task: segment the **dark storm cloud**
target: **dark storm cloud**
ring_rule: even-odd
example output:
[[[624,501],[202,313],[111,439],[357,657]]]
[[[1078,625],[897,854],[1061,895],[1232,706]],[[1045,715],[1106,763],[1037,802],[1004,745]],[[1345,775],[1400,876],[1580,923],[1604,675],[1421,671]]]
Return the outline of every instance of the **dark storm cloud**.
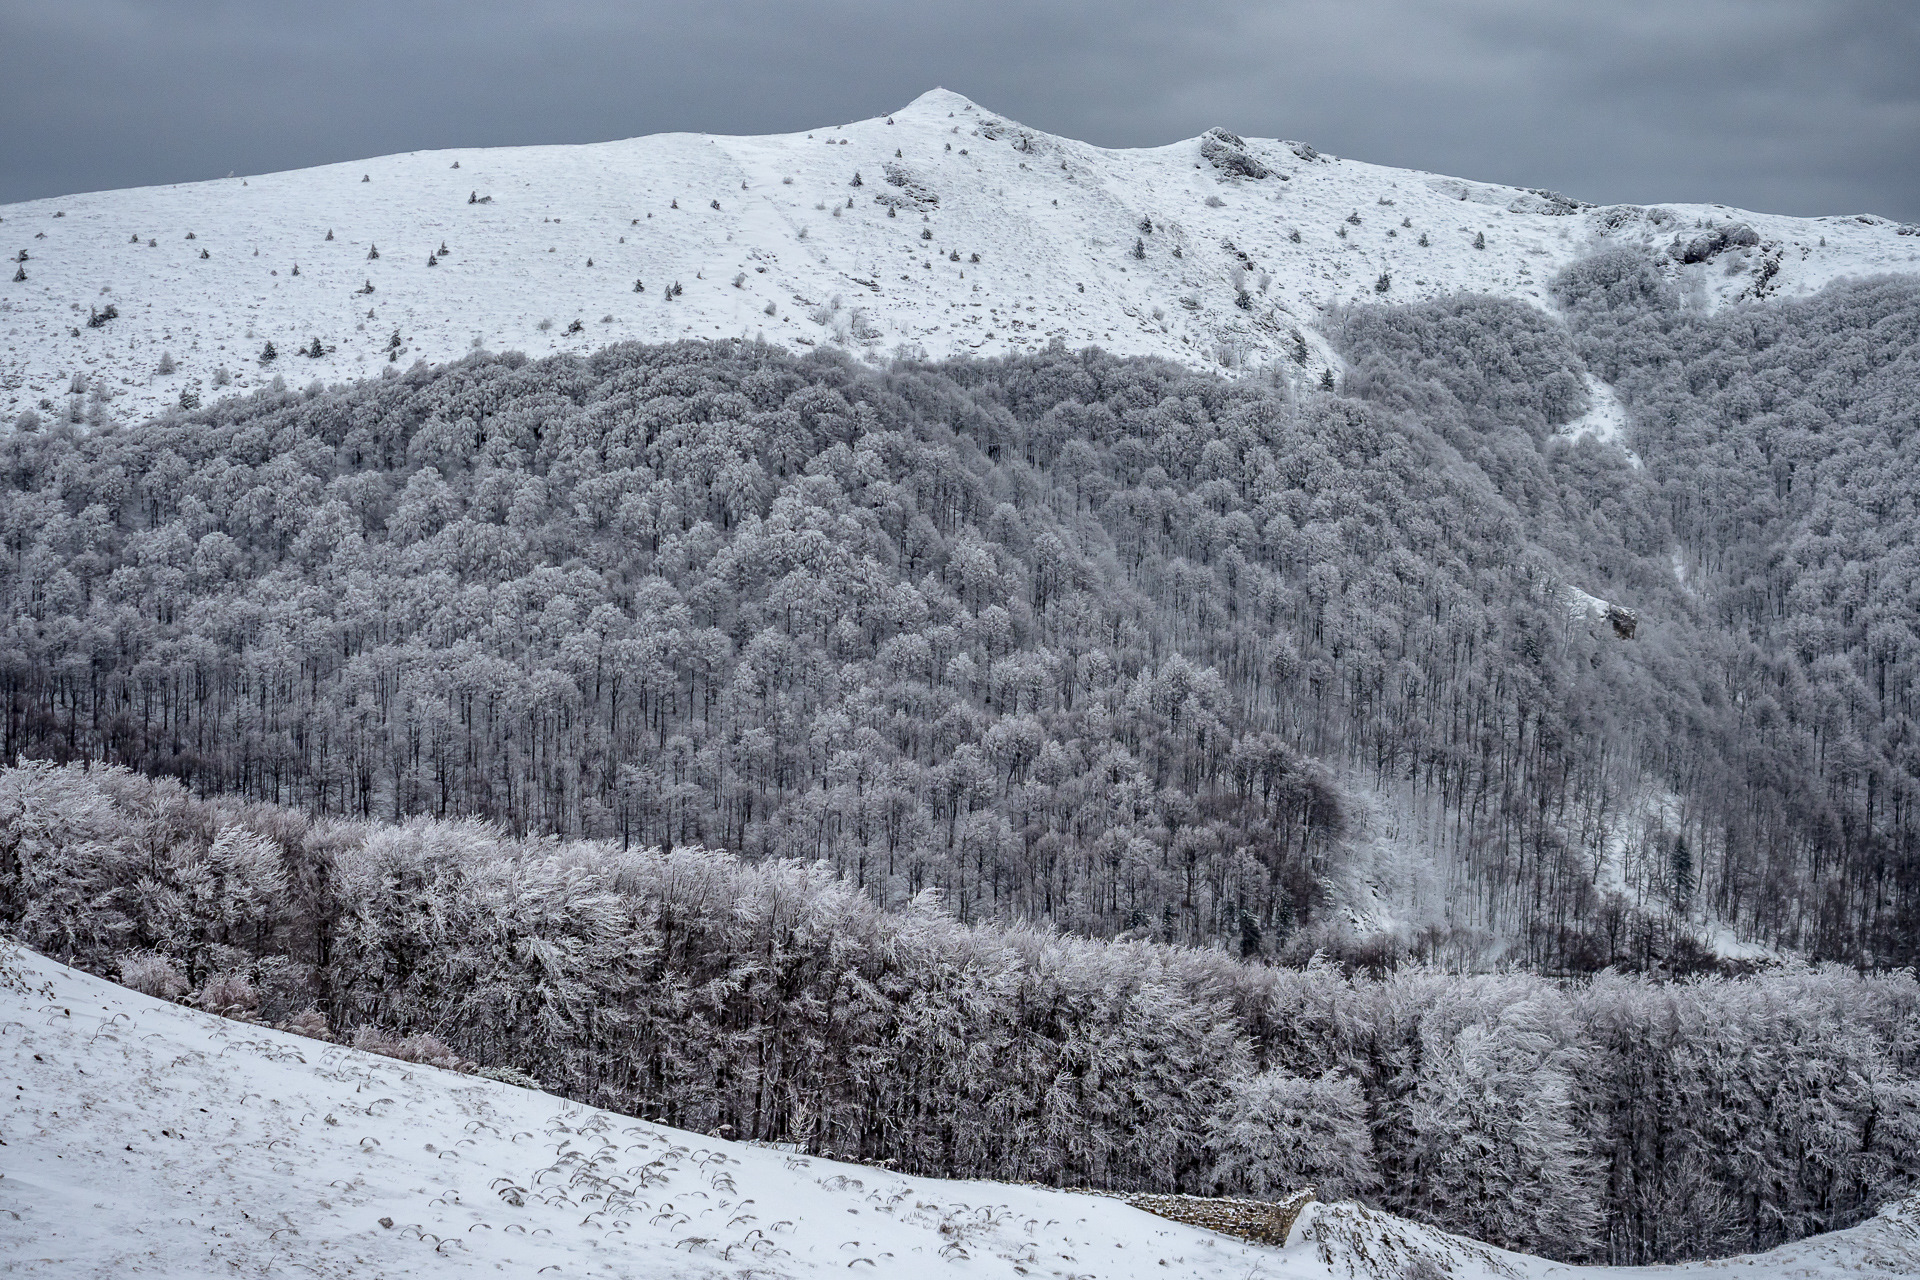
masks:
[[[1206,0],[1190,3],[917,4],[747,2],[652,5],[600,1],[434,3],[0,0],[0,200],[281,169],[418,148],[588,141],[673,129],[757,134],[876,115],[939,83],[1040,128],[1112,146],[1159,145],[1221,123],[1244,133],[1302,138],[1353,158],[1564,191],[1596,202],[1701,200],[1799,214],[1867,210],[1920,220],[1920,6],[1909,0],[1612,0],[1355,0],[1315,4]]]

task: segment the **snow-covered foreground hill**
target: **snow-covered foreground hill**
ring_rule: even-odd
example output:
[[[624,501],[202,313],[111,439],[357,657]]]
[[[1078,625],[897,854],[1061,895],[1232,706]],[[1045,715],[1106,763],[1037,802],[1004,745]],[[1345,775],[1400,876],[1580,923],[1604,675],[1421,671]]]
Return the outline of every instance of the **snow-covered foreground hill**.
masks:
[[[1459,1279],[1540,1277],[1577,1270],[1479,1245],[1349,1205],[1311,1207],[1286,1248],[1251,1245],[1150,1216],[1114,1200],[1004,1184],[927,1179],[726,1142],[571,1104],[544,1094],[400,1062],[168,1005],[30,955],[12,962],[20,981],[0,986],[0,1056],[7,1092],[0,1122],[0,1272],[32,1276],[397,1275],[820,1276],[1281,1277],[1397,1280],[1422,1260]],[[1910,1201],[1861,1226],[1753,1257],[1710,1264],[1716,1271],[1758,1278],[1920,1275],[1920,1204]]]
[[[0,420],[26,410],[132,419],[179,402],[183,390],[208,399],[284,377],[293,386],[368,377],[387,364],[450,360],[478,346],[541,355],[628,339],[749,337],[801,348],[837,342],[874,357],[912,349],[934,356],[1035,350],[1054,339],[1215,368],[1275,367],[1316,378],[1332,357],[1318,335],[1328,305],[1475,290],[1547,303],[1545,282],[1566,262],[1605,241],[1654,246],[1697,301],[1804,293],[1841,276],[1920,269],[1920,235],[1874,216],[1792,219],[1699,205],[1589,207],[1540,193],[1337,159],[1305,145],[1213,134],[1149,150],[1108,150],[1030,130],[940,89],[889,116],[789,135],[747,138],[670,134],[595,145],[420,152],[270,175],[73,196],[0,207],[0,254],[27,258],[0,271]],[[72,401],[76,373],[106,404]]]

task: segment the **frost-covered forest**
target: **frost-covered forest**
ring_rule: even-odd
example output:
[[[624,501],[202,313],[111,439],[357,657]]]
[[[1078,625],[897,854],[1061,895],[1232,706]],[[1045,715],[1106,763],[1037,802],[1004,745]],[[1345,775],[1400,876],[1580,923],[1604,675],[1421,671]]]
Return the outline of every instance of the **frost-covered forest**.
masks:
[[[1244,963],[1215,950],[1068,938],[1046,930],[961,924],[930,895],[889,911],[827,867],[689,848],[666,853],[603,840],[516,839],[471,821],[348,822],[230,798],[194,800],[181,785],[112,768],[36,764],[0,772],[0,921],[25,944],[155,994],[317,1035],[431,1036],[481,1064],[531,1073],[556,1092],[688,1129],[797,1144],[923,1174],[1258,1195],[1307,1183],[1484,1240],[1559,1258],[1631,1262],[1724,1254],[1854,1223],[1920,1178],[1920,989],[1910,972],[1866,977],[1836,966],[1677,982],[1611,974],[1569,982],[1518,973],[1462,977],[1414,966],[1381,978]]]
[[[880,369],[737,343],[612,347],[586,358],[479,357],[333,390],[279,391],[98,433],[28,420],[6,439],[0,513],[5,758],[105,761],[321,816],[480,816],[512,830],[824,862],[886,906],[935,888],[959,921],[1047,922],[1083,935],[1222,942],[1243,955],[1298,959],[1345,942],[1341,874],[1385,838],[1414,847],[1440,867],[1435,913],[1375,947],[1469,962],[1500,953],[1555,970],[1694,967],[1689,921],[1714,917],[1761,942],[1875,964],[1914,959],[1920,868],[1913,841],[1905,540],[1872,513],[1903,511],[1896,451],[1912,419],[1914,285],[1839,287],[1812,301],[1702,315],[1677,308],[1637,259],[1614,256],[1569,272],[1570,328],[1519,303],[1473,298],[1351,312],[1342,325],[1346,386],[1309,394],[1090,352]],[[1586,407],[1589,369],[1646,414],[1643,470],[1613,447],[1562,432]],[[1569,587],[1623,601],[1640,615],[1632,641],[1569,614]],[[1841,422],[1795,481],[1817,411]]]

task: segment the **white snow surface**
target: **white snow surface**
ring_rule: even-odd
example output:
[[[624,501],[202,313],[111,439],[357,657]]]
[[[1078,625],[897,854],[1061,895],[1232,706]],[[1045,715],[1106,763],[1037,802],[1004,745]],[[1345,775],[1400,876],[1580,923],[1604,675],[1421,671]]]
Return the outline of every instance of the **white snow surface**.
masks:
[[[1576,440],[1589,436],[1601,443],[1619,445],[1624,449],[1624,438],[1628,425],[1628,413],[1611,386],[1589,372],[1585,375],[1588,403],[1587,411],[1561,428],[1560,433]],[[1632,466],[1640,468],[1645,465],[1634,451],[1626,450],[1626,457]]]
[[[1571,1268],[1485,1246],[1350,1204],[1311,1208],[1285,1249],[1253,1245],[1160,1219],[1113,1200],[1024,1186],[920,1178],[707,1137],[569,1103],[549,1095],[408,1064],[160,1002],[27,953],[0,962],[0,1056],[7,1093],[0,1115],[0,1272],[45,1277],[288,1275],[355,1277],[458,1275],[672,1277],[935,1276],[1180,1277],[1394,1280],[1418,1257],[1463,1280],[1534,1280],[1573,1270],[1625,1280],[1625,1270]],[[1860,1226],[1756,1256],[1701,1265],[1761,1280],[1920,1275],[1920,1199],[1909,1199]]]
[[[1688,267],[1663,258],[1695,304],[1809,292],[1839,277],[1920,270],[1920,237],[1876,217],[1787,218],[1705,205],[1579,207],[1532,192],[1325,156],[1299,144],[1248,138],[1243,150],[1273,175],[1233,177],[1202,156],[1201,138],[1143,150],[1109,150],[1027,129],[946,90],[933,90],[890,116],[765,138],[666,134],[601,144],[416,152],[290,172],[54,198],[0,207],[0,254],[27,253],[23,283],[0,271],[0,422],[44,401],[66,414],[75,373],[113,396],[105,412],[127,422],[176,404],[184,388],[210,399],[284,378],[294,387],[369,377],[386,365],[395,332],[399,364],[448,361],[479,347],[544,355],[628,339],[759,338],[797,350],[838,341],[865,355],[1035,352],[1054,339],[1217,369],[1273,368],[1315,380],[1334,358],[1320,336],[1328,306],[1477,290],[1550,306],[1545,282],[1567,262],[1606,241],[1665,247],[1726,223],[1746,223],[1759,239]],[[112,303],[119,318],[88,328],[89,313]],[[1296,330],[1308,346],[1305,366],[1293,362]],[[323,355],[298,355],[318,337]],[[155,372],[167,352],[178,371]],[[268,340],[279,358],[257,362]]]

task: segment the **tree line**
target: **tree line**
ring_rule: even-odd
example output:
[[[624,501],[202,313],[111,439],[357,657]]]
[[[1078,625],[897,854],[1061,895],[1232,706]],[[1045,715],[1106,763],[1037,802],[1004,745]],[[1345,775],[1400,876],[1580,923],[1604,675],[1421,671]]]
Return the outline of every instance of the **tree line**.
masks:
[[[0,771],[0,926],[30,947],[158,995],[312,1034],[377,1044],[428,1036],[469,1058],[582,1101],[709,1133],[798,1145],[931,1176],[1000,1178],[1118,1189],[1270,1195],[1305,1183],[1487,1241],[1568,1261],[1639,1263],[1721,1255],[1856,1223],[1920,1176],[1920,988],[1912,976],[1793,965],[1746,977],[1668,981],[1615,974],[1564,982],[1518,972],[1462,976],[1414,965],[1379,978],[1317,962],[1299,970],[1239,961],[1218,950],[1072,938],[1047,929],[961,923],[930,889],[897,911],[881,907],[825,864],[512,834],[471,820],[344,821],[228,796],[198,799],[178,783],[111,767],[38,763]]]

